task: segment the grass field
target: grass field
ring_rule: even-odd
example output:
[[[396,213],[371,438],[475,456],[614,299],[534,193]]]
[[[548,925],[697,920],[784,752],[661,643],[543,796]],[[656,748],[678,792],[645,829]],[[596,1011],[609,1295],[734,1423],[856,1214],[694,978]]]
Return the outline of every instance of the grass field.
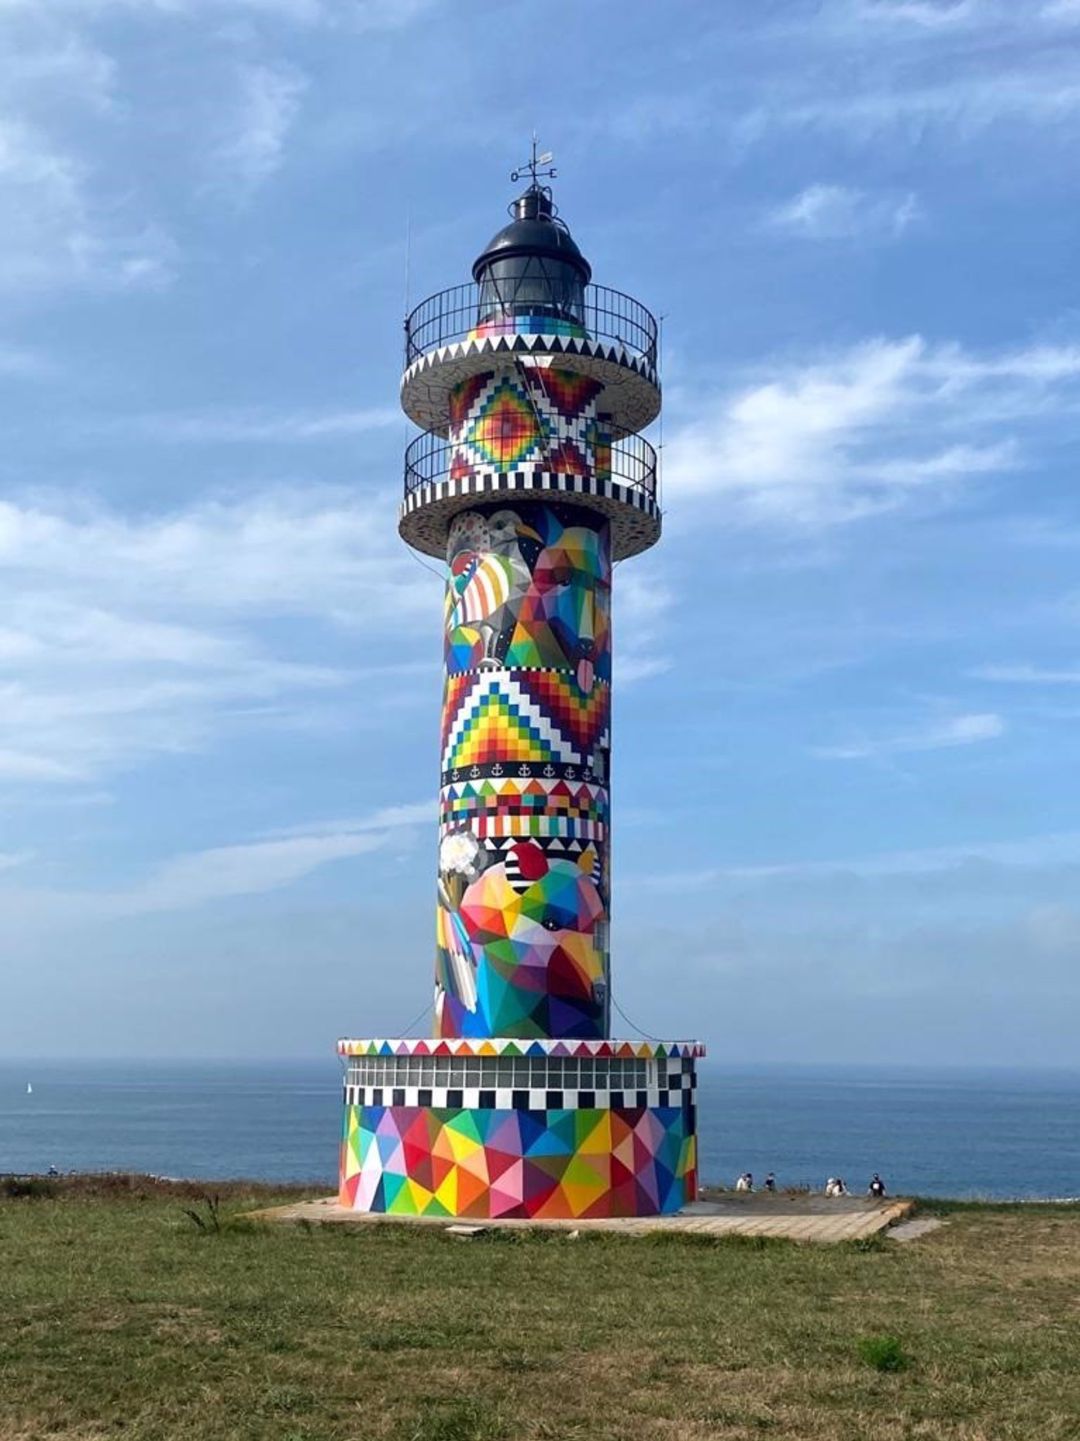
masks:
[[[0,1198],[0,1437],[5,1441],[125,1437],[135,1441],[486,1441],[660,1438],[798,1438],[954,1438],[959,1441],[1075,1441],[1080,1434],[1080,1207],[951,1207],[947,1226],[915,1243],[825,1247],[776,1242],[498,1235],[457,1242],[429,1228],[237,1228],[228,1219],[254,1203],[235,1193],[221,1203],[222,1230],[201,1230],[185,1215],[182,1188],[95,1193],[95,1188],[63,1190],[57,1198]]]

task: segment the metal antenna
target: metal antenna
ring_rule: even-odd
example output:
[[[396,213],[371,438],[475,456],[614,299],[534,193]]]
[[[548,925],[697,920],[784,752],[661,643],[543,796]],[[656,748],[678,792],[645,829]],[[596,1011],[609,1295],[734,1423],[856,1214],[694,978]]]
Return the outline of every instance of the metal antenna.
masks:
[[[406,215],[404,270],[404,312],[407,317],[409,313],[410,283],[411,249],[411,208]]]
[[[527,173],[531,178],[533,186],[537,186],[539,177],[553,179],[557,177],[557,172],[553,164],[554,156],[553,152],[548,151],[538,154],[538,142],[535,130],[532,137],[531,158],[526,164],[512,171],[510,178],[512,183],[518,183]]]

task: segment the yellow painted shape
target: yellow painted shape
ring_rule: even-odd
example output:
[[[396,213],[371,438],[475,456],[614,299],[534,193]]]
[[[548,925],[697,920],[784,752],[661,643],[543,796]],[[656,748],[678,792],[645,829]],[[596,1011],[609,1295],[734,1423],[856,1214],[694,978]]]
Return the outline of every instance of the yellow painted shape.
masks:
[[[610,1110],[604,1109],[597,1113],[598,1118],[596,1124],[588,1133],[578,1147],[578,1155],[599,1155],[608,1156],[612,1153],[613,1143]]]
[[[394,1203],[393,1210],[411,1214],[422,1214],[433,1197],[433,1193],[410,1177],[406,1185],[401,1188]]]
[[[456,1168],[452,1168],[434,1194],[434,1199],[451,1214],[456,1214],[457,1210],[458,1184],[458,1173]]]
[[[443,1134],[449,1138],[451,1157],[456,1165],[474,1154],[479,1150],[483,1151],[483,1144],[473,1137],[460,1133],[457,1129],[448,1126],[443,1129]]]

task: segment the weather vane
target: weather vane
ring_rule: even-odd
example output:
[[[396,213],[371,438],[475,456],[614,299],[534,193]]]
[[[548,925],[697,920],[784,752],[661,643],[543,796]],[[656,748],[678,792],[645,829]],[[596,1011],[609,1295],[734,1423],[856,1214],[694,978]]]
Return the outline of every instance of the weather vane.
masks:
[[[553,164],[554,156],[552,151],[546,151],[538,155],[538,143],[535,131],[532,138],[532,152],[530,161],[521,167],[512,171],[510,178],[513,183],[517,183],[526,173],[531,176],[532,184],[536,186],[539,178],[556,179],[557,172]],[[545,171],[544,166],[549,167]]]

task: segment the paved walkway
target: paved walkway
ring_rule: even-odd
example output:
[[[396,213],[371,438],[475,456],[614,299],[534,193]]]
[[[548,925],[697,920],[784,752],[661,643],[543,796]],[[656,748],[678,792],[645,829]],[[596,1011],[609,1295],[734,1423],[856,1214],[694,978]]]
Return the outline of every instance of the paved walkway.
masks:
[[[848,1197],[828,1200],[815,1195],[719,1194],[705,1196],[676,1215],[641,1219],[579,1220],[470,1220],[466,1218],[418,1217],[374,1215],[342,1209],[334,1197],[298,1203],[250,1213],[249,1219],[278,1223],[338,1224],[349,1225],[396,1224],[457,1228],[457,1235],[475,1234],[486,1229],[539,1229],[569,1232],[604,1232],[626,1235],[672,1232],[714,1237],[729,1235],[769,1237],[814,1242],[836,1242],[860,1240],[884,1231],[907,1215],[914,1203],[901,1199],[876,1200]]]

